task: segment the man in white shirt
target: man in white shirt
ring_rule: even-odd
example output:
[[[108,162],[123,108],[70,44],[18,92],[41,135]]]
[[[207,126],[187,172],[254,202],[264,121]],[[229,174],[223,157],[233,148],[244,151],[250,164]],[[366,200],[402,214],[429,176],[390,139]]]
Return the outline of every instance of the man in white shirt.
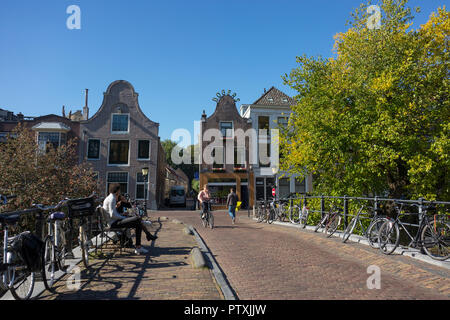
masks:
[[[131,228],[135,229],[136,237],[136,247],[135,254],[144,254],[149,252],[141,246],[141,235],[143,230],[146,235],[148,241],[157,239],[157,236],[154,236],[147,230],[142,221],[138,216],[126,217],[118,213],[117,208],[117,200],[120,195],[120,184],[111,184],[109,188],[109,195],[105,199],[103,203],[103,208],[108,213],[110,218],[108,222],[107,222],[110,227],[115,228]]]

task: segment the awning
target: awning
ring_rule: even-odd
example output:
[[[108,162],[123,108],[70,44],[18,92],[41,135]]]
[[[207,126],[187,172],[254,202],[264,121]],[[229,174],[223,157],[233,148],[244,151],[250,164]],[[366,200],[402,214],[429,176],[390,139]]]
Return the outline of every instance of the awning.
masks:
[[[32,127],[32,130],[39,131],[48,131],[63,132],[67,132],[71,130],[71,128],[63,123],[59,122],[42,122]]]

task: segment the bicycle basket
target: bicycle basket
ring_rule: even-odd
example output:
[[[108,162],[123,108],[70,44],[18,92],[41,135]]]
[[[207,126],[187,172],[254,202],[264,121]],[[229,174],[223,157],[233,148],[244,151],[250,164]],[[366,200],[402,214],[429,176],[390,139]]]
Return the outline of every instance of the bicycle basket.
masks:
[[[94,214],[95,210],[95,206],[93,197],[88,197],[90,198],[84,198],[68,200],[67,204],[68,210],[68,216],[71,218],[83,217],[87,216],[91,216]]]
[[[26,264],[30,271],[35,272],[40,271],[42,267],[42,257],[44,249],[44,242],[35,235],[28,231],[26,231],[16,236],[12,242],[11,247],[14,253],[16,253],[21,262],[23,262]],[[17,260],[16,263],[20,263]]]

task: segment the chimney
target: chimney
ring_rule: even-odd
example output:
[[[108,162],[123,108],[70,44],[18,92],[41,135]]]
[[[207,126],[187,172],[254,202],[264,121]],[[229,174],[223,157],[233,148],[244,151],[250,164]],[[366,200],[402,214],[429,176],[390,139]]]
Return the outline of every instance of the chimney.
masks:
[[[20,114],[17,114],[17,117],[19,121],[23,121],[24,119],[24,115],[22,113],[18,113]]]
[[[86,90],[85,97],[85,106],[83,108],[83,118],[84,120],[88,120],[89,116],[88,99],[88,90],[90,89],[84,89]]]
[[[266,88],[264,88],[264,93],[266,93]]]
[[[62,109],[62,117],[66,117],[65,111],[65,107],[63,104]]]
[[[203,110],[203,113],[201,119],[202,122],[206,122],[207,115],[206,114],[205,110]]]

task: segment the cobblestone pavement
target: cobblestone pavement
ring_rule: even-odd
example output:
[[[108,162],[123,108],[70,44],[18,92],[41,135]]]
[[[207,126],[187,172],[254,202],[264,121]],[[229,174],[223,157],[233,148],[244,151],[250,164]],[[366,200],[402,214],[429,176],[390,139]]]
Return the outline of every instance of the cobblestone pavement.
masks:
[[[110,246],[105,252],[109,257],[92,261],[92,273],[86,272],[80,263],[81,274],[80,289],[72,292],[67,285],[68,275],[57,282],[55,295],[46,291],[37,299],[110,299],[181,300],[217,300],[222,299],[220,291],[216,285],[210,270],[206,269],[194,269],[189,262],[189,253],[197,244],[194,237],[183,233],[183,225],[177,224],[168,221],[160,223],[155,222],[151,232],[157,232],[158,239],[150,243],[145,240],[145,234],[142,238],[144,247],[151,251],[146,255],[135,255],[133,249],[127,249],[121,253]]]
[[[247,211],[242,212],[235,225],[231,225],[231,220],[227,213],[219,211],[214,212],[216,228],[212,230],[203,228],[197,211],[184,211],[170,212],[162,213],[171,218],[176,218],[195,227],[207,245],[240,299],[270,299],[274,300],[295,299],[439,299],[449,300],[450,296],[450,272],[446,269],[440,268],[408,257],[397,255],[387,256],[365,245],[353,243],[344,244],[337,238],[326,238],[324,234],[318,234],[310,231],[274,225],[262,224],[247,218]],[[381,271],[381,289],[368,290],[367,281],[370,275],[367,270],[370,265],[377,265]]]

